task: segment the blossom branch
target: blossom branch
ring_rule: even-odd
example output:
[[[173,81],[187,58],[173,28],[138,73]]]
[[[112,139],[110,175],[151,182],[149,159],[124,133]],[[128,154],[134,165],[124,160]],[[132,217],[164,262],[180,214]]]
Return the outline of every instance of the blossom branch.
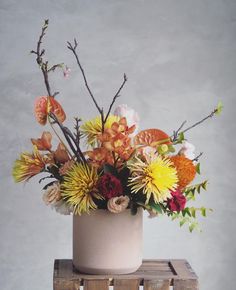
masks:
[[[49,78],[48,76],[50,72],[55,71],[56,68],[62,68],[63,64],[64,63],[56,64],[49,68],[48,65],[48,61],[44,61],[43,57],[45,53],[45,49],[42,49],[41,46],[44,35],[45,36],[47,28],[48,28],[49,21],[47,18],[47,21],[46,19],[42,28],[41,33],[38,40],[36,50],[32,50],[31,52],[32,54],[36,54],[36,61],[40,68],[42,72],[48,96],[50,96],[55,97],[58,93],[59,92],[55,92],[53,95],[51,89],[49,82]]]

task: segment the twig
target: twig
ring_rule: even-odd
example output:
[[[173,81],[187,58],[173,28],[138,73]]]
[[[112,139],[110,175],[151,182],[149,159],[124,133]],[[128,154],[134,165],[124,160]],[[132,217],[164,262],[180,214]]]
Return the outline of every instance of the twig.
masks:
[[[173,135],[171,136],[172,140],[172,142],[175,142],[177,139],[180,131],[186,123],[188,121],[185,120],[177,130],[173,132]]]
[[[86,87],[96,107],[100,114],[102,114],[102,107],[101,109],[97,102],[88,84],[88,82],[83,68],[80,62],[78,55],[76,51],[78,44],[76,39],[74,39],[74,47],[69,41],[67,42],[68,46],[67,46],[69,50],[71,50],[75,57],[78,65],[81,71],[85,84]]]
[[[195,127],[199,125],[208,119],[213,117],[218,111],[217,107],[216,109],[214,109],[211,113],[201,120],[197,122],[185,129],[181,131],[181,130],[186,123],[186,121],[184,121],[181,125],[178,130],[174,131],[173,135],[171,136],[172,138],[172,142],[175,142],[180,134],[184,133]]]
[[[99,113],[100,113],[102,126],[102,132],[104,132],[105,124],[107,120],[113,106],[116,100],[119,96],[119,94],[127,80],[127,78],[125,74],[124,73],[124,78],[123,82],[117,92],[113,98],[112,102],[106,115],[104,117],[104,112],[103,108],[99,106],[88,84],[88,82],[83,68],[79,59],[78,52],[77,54],[76,50],[78,46],[78,43],[76,39],[74,39],[74,43],[72,46],[72,43],[68,41],[67,44],[68,49],[71,50],[75,57],[78,65],[82,74],[84,81],[86,87]]]
[[[113,106],[116,100],[119,96],[119,95],[127,80],[126,74],[124,74],[124,78],[122,83],[120,87],[117,92],[113,98],[112,103],[111,103],[108,111],[105,118],[104,122],[106,123],[107,120]]]
[[[199,159],[203,154],[203,152],[199,152],[201,153],[193,159],[191,160],[194,161],[198,161]]]
[[[213,117],[217,111],[217,109],[213,109],[215,110],[213,111],[207,116],[201,120],[197,122],[191,126],[182,131],[182,133],[184,133],[193,128],[202,123],[206,120]]]

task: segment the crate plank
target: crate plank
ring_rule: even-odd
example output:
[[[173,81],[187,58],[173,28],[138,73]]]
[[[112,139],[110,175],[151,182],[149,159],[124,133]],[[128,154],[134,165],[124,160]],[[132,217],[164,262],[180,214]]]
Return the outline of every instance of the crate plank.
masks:
[[[114,286],[114,290],[138,290],[139,288],[140,283],[140,279],[114,279],[114,283],[113,281]]]
[[[138,290],[139,285],[144,285],[144,290],[167,290],[170,286],[174,285],[174,290],[198,290],[197,277],[188,262],[184,260],[144,260],[140,268],[134,273],[122,275],[91,275],[78,272],[73,266],[72,260],[66,259],[56,260],[55,259],[53,279],[54,290],[78,290],[84,285],[84,290],[108,290],[109,286],[114,285],[114,290]]]
[[[169,280],[144,280],[144,290],[169,290],[170,282]]]
[[[84,283],[84,290],[109,290],[109,281],[108,279],[98,280],[86,280],[85,278]]]
[[[197,279],[197,277],[196,275],[189,264],[186,260],[171,260],[170,263],[171,267],[173,267],[174,272],[182,279]]]
[[[199,290],[199,288],[198,281],[196,280],[190,279],[192,280],[174,280],[173,285],[173,289],[176,290]]]

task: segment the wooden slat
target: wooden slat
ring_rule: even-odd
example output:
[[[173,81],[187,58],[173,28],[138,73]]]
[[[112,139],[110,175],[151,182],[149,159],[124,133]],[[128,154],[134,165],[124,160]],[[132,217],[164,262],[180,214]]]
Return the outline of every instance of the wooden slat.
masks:
[[[179,279],[187,279],[185,280],[192,279],[197,279],[197,277],[193,270],[192,270],[190,266],[186,260],[171,260],[170,263],[176,273],[177,274]]]
[[[169,280],[144,280],[144,290],[169,290],[170,282]]]
[[[176,290],[199,290],[199,288],[198,281],[193,279],[189,280],[174,280],[173,289]]]
[[[108,279],[103,279],[105,280],[84,280],[84,290],[108,290],[109,288],[109,284],[110,284]]]
[[[140,283],[140,279],[114,279],[114,290],[138,290],[139,288]]]
[[[79,287],[83,285],[88,289],[88,284],[92,289],[107,290],[109,285],[112,286],[114,282],[117,289],[132,289],[130,285],[133,287],[138,287],[138,281],[140,281],[140,285],[143,285],[143,281],[145,281],[145,289],[167,289],[166,282],[162,285],[161,283],[168,280],[170,285],[174,284],[177,290],[180,290],[183,284],[186,289],[191,289],[192,285],[197,289],[196,282],[198,278],[189,265],[186,260],[145,260],[140,268],[136,272],[124,275],[91,275],[78,272],[73,266],[72,260],[64,260],[55,260],[53,282],[54,290],[79,290]],[[186,283],[182,281],[187,279]],[[119,280],[122,282],[115,282]],[[192,282],[187,280],[194,280]],[[127,282],[123,282],[124,279]],[[136,282],[132,282],[133,279]],[[149,281],[155,281],[152,283]]]

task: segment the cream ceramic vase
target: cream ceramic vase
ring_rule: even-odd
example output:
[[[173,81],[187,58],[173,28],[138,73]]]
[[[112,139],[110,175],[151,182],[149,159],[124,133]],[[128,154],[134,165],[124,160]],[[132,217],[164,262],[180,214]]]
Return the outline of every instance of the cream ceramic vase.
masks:
[[[100,209],[93,211],[89,214],[75,215],[73,217],[73,263],[76,269],[83,273],[94,274],[127,274],[135,271],[141,266],[142,260],[142,240],[143,230],[142,228],[143,210],[139,207],[137,214],[133,216],[128,209],[118,214],[112,213],[107,210]]]

